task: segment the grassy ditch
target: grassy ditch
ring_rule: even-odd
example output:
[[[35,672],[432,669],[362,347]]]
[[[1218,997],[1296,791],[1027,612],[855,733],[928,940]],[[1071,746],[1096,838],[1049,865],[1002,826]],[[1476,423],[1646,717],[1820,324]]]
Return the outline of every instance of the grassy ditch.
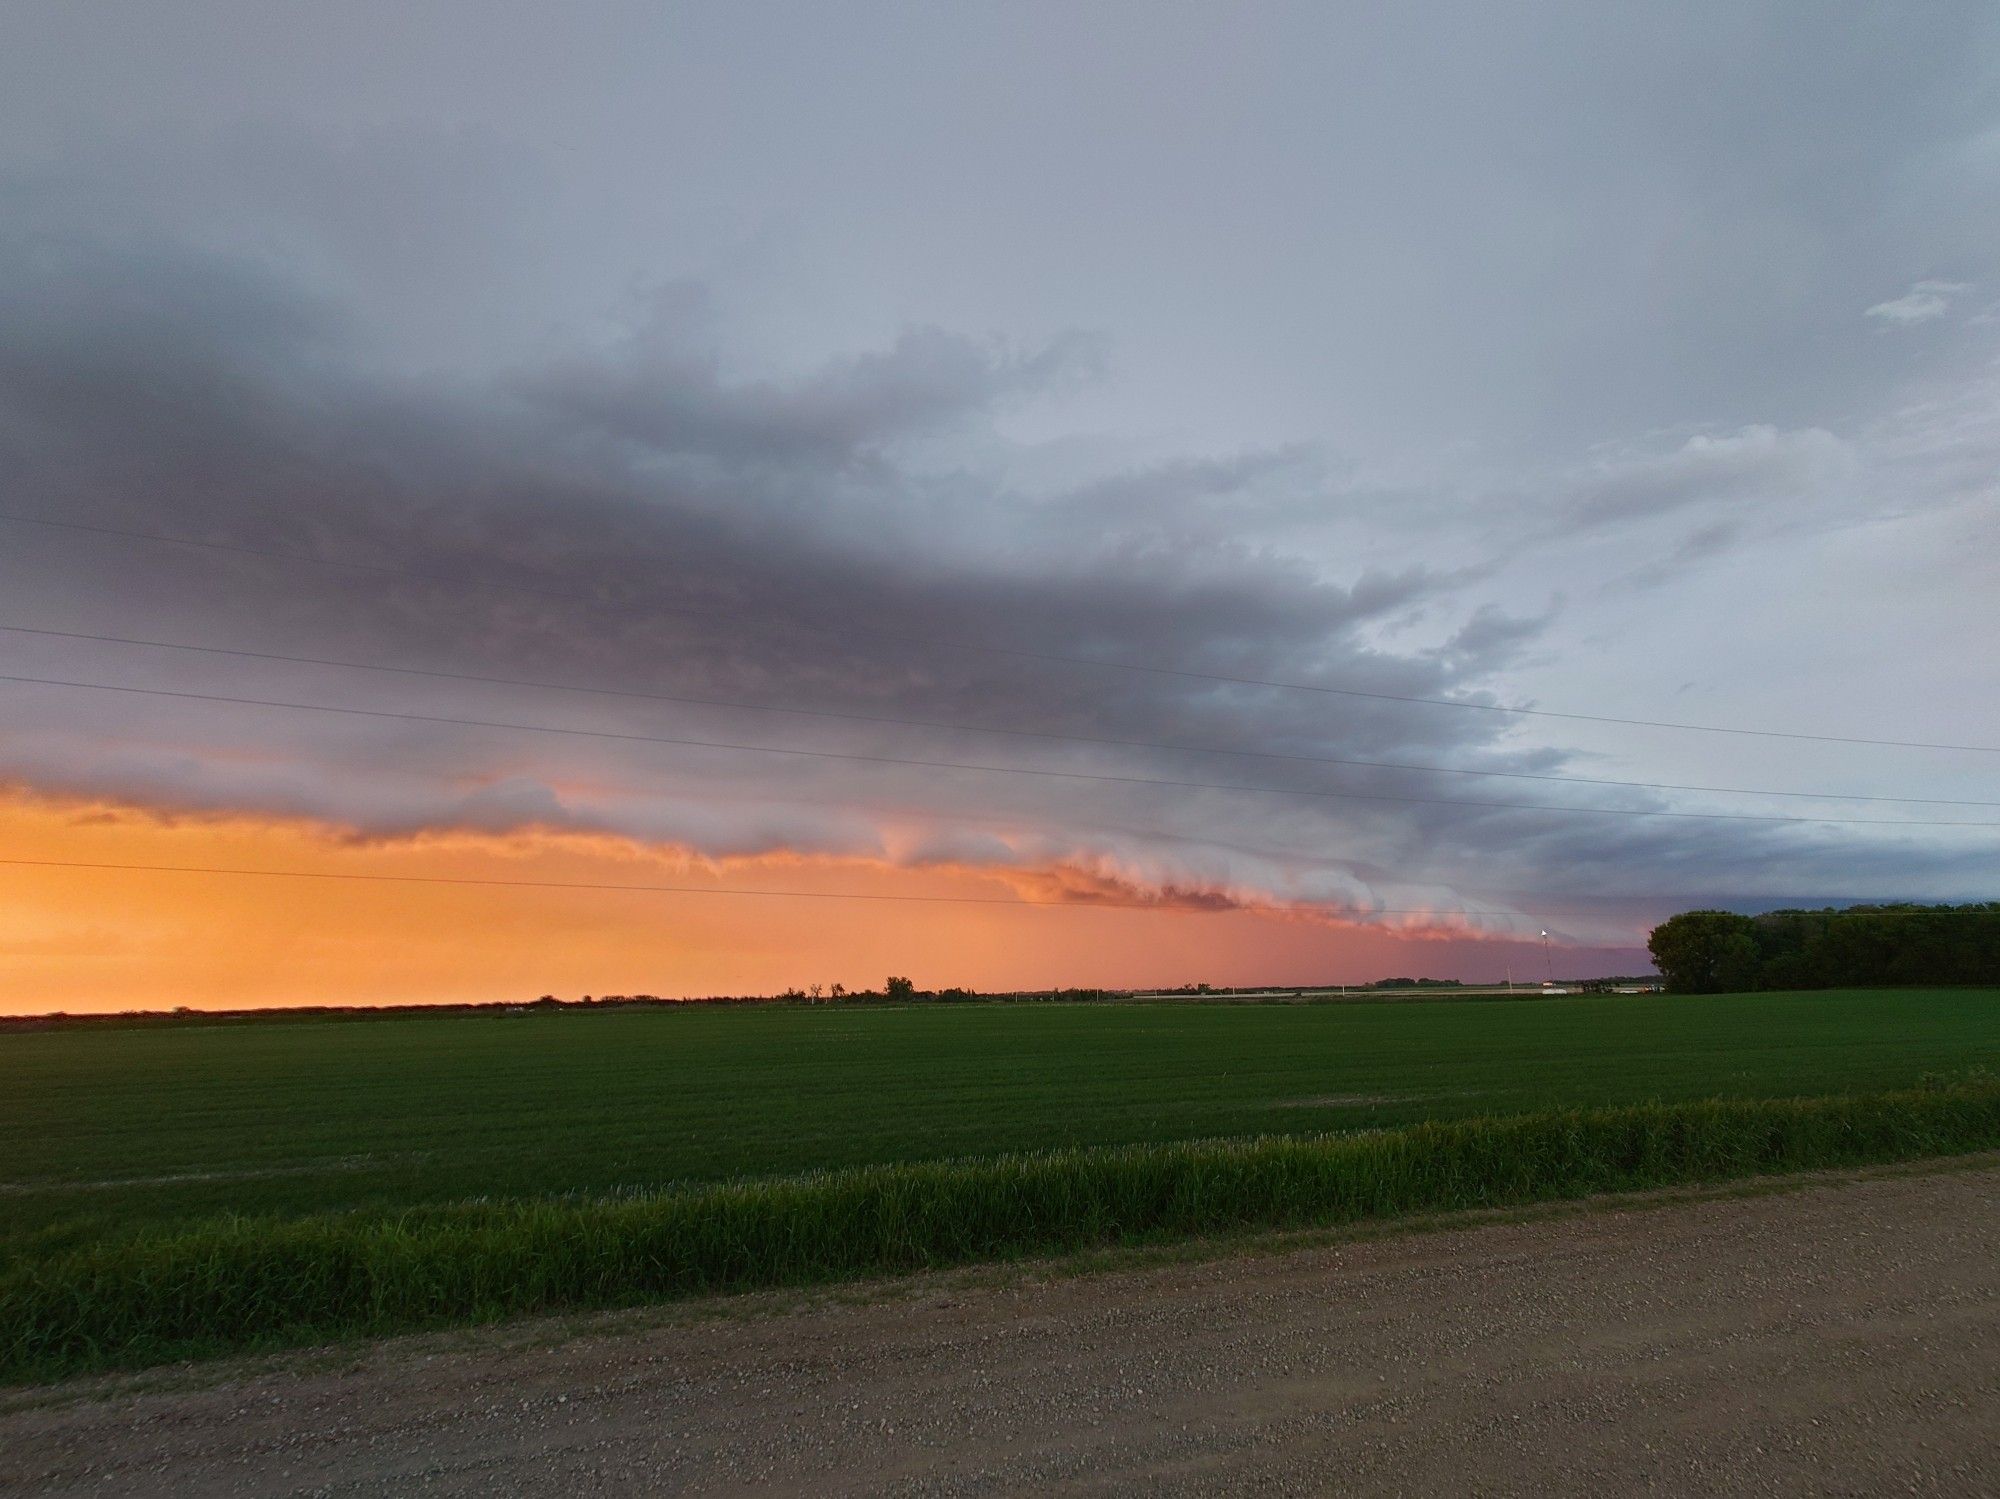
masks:
[[[1673,1103],[1436,1122],[1372,1134],[1183,1142],[883,1166],[608,1198],[476,1202],[381,1214],[222,1219],[19,1264],[0,1275],[0,1378],[13,1383],[90,1370],[567,1310],[594,1308],[1242,1230],[1315,1226],[2000,1148],[2000,1083],[1979,1081],[1911,1091],[1794,1099]]]

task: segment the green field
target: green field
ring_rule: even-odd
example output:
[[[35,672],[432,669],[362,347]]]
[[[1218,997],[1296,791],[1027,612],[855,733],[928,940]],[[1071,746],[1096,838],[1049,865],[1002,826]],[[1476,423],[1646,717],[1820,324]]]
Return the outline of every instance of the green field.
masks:
[[[696,1294],[1259,1229],[1302,1227],[2000,1148],[2000,991],[1880,991],[1731,996],[1318,1005],[996,1005],[712,1008],[56,1029],[0,1037],[0,1382]]]
[[[393,1210],[479,1198],[595,1197],[682,1184],[951,1157],[1247,1135],[1314,1134],[1564,1108],[1707,1098],[1765,1098],[1906,1088],[1928,1075],[2000,1069],[2000,991],[1953,990],[1382,1004],[776,1007],[59,1030],[0,1035],[0,1271],[90,1245],[230,1214],[298,1215],[336,1210]]]

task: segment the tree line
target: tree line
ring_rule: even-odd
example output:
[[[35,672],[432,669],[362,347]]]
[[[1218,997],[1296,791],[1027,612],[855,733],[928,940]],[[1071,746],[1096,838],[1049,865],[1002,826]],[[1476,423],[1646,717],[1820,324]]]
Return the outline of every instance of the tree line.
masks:
[[[1670,992],[1703,993],[1879,986],[2000,984],[2000,901],[1965,905],[1889,905],[1779,910],[1751,916],[1720,910],[1693,910],[1672,917],[1651,931],[1648,946]]]

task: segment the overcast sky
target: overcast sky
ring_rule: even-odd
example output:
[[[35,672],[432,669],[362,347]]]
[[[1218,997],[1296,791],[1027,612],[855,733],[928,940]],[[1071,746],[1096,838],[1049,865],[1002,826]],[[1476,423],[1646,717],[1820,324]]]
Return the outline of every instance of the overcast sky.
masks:
[[[1990,5],[1477,6],[215,4],[170,6],[12,4],[0,48],[0,487],[10,514],[201,540],[219,551],[0,521],[0,623],[707,700],[667,703],[0,632],[4,673],[879,758],[813,758],[0,683],[0,780],[36,804],[302,821],[338,840],[605,833],[672,857],[987,872],[1030,897],[1250,905],[1326,923],[1329,964],[1352,911],[1476,908],[1472,930],[1517,935],[1553,922],[1583,963],[1636,964],[1633,911],[1845,897],[1991,897],[2000,832],[1860,821],[2000,821],[2000,753],[1828,743],[1834,737],[2000,747],[2000,26]],[[1404,703],[1409,696],[1828,737],[1698,733]],[[1565,783],[1578,779],[1931,800],[1886,802]],[[1068,779],[883,763],[883,757],[1067,770]],[[1363,690],[1363,698],[1217,678]]]

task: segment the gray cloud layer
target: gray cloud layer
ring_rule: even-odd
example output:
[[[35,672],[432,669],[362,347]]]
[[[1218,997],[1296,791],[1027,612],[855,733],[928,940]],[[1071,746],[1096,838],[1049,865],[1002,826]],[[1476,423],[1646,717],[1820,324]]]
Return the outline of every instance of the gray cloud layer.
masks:
[[[1071,377],[1069,342],[1017,355],[929,329],[788,383],[723,381],[711,349],[662,347],[657,330],[489,383],[376,377],[332,315],[255,274],[199,257],[108,258],[71,243],[16,251],[0,335],[7,488],[38,515],[364,565],[352,569],[13,527],[9,620],[302,654],[1089,736],[1502,769],[1560,770],[1561,753],[1508,744],[1500,716],[1106,670],[959,648],[950,642],[1421,696],[1481,695],[1548,622],[1474,607],[1435,649],[1385,651],[1370,632],[1413,608],[1449,608],[1458,580],[1434,569],[1360,570],[1343,586],[1288,555],[1109,517],[1106,493],[1233,493],[1241,465],[1183,464],[1106,478],[1060,500],[1026,500],[970,471],[920,472],[900,455],[910,434],[989,422],[994,405]],[[304,814],[378,837],[434,828],[603,830],[717,856],[778,850],[1021,867],[1073,866],[1131,887],[1361,906],[1553,884],[1581,892],[1637,864],[1650,890],[1783,875],[1817,883],[1968,877],[1972,859],[1807,830],[1146,788],[638,745],[16,687],[5,769],[31,788],[132,797],[154,805]],[[986,737],[426,683],[118,649],[15,641],[9,658],[33,674],[470,717],[1170,779],[1233,780],[1404,797],[1667,807],[1656,797],[1401,772],[1278,766],[1219,755],[996,741]],[[1699,460],[1667,485],[1674,504],[1709,476]]]
[[[1716,28],[1584,19],[1558,36],[1492,35],[1468,12],[1465,54],[1386,22],[1311,55],[1405,80],[1410,97],[1293,78],[1287,36],[1321,24],[1275,13],[1213,64],[1252,120],[1187,124],[1059,81],[1046,104],[1070,148],[1000,102],[1036,172],[967,138],[974,104],[932,97],[938,129],[903,139],[802,73],[800,109],[837,112],[860,156],[817,180],[711,100],[714,152],[653,160],[646,139],[603,140],[545,202],[547,146],[512,140],[550,101],[507,115],[455,74],[401,99],[462,114],[340,130],[341,100],[304,87],[268,131],[247,110],[143,122],[151,95],[88,150],[23,116],[0,210],[0,484],[17,512],[356,564],[344,569],[12,525],[0,529],[4,622],[1081,736],[1548,773],[1995,797],[1980,765],[1674,738],[1627,742],[1484,714],[1061,664],[1064,655],[1391,693],[1831,727],[1906,693],[1883,737],[1999,739],[1987,659],[1920,648],[1948,598],[1961,642],[1991,630],[1996,392],[1989,323],[1995,125],[1974,103],[1994,66],[1989,25],[1949,7],[1908,26],[1821,27],[1792,47],[1745,13]],[[442,828],[599,830],[716,857],[781,850],[1039,871],[1082,899],[1106,888],[1345,906],[1438,903],[1563,910],[1579,938],[1598,936],[1585,896],[1973,894],[1991,871],[1992,834],[1597,816],[1041,780],[120,697],[8,684],[0,777],[40,791],[313,816],[364,837]],[[837,751],[1427,798],[1799,814],[1798,802],[1625,792],[872,726],[0,636],[7,671]],[[1132,88],[1199,55],[1206,31],[1174,24],[1122,74]],[[1702,676],[1684,705],[1660,697],[1676,658]],[[683,196],[731,232],[646,206]],[[1292,100],[1315,128],[1274,127],[1271,101]],[[662,139],[686,122],[645,94]],[[906,64],[947,45],[916,26]],[[882,119],[912,108],[896,71]],[[1120,143],[1142,118],[1167,138]]]

